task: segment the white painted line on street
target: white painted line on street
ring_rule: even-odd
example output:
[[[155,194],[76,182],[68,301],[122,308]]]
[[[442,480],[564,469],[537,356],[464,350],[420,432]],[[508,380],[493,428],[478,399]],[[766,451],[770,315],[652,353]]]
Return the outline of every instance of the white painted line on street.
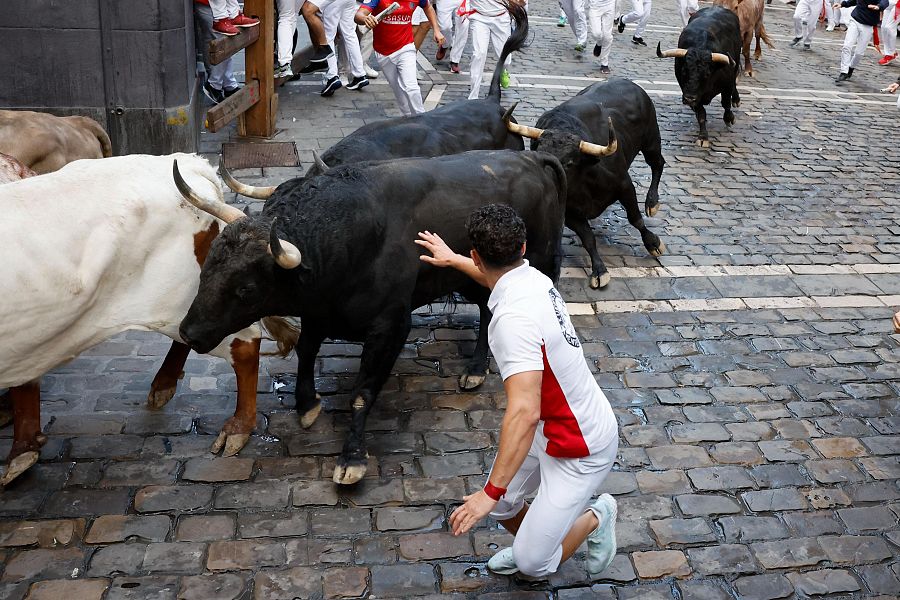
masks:
[[[900,274],[900,264],[864,264],[845,265],[757,265],[739,266],[727,265],[717,266],[713,265],[654,267],[610,267],[608,270],[612,278],[669,278],[706,277],[800,275],[840,275],[844,274],[859,275]],[[587,267],[564,267],[561,272],[562,278],[583,278],[587,276]]]
[[[424,70],[428,72],[432,72],[436,71],[435,67],[431,63],[427,57],[423,55],[420,51],[417,51],[416,59],[419,66]]]
[[[900,306],[900,296],[893,295],[871,296],[854,295],[829,297],[823,296],[804,297],[720,298],[692,300],[628,301],[599,301],[591,303],[567,303],[567,308],[571,315],[590,315],[589,306],[598,314],[642,312],[695,312],[770,309],[817,308],[855,308],[886,307],[895,308]]]
[[[424,106],[426,111],[432,110],[438,106],[445,90],[446,90],[447,86],[442,84],[437,84],[432,87],[424,101]]]

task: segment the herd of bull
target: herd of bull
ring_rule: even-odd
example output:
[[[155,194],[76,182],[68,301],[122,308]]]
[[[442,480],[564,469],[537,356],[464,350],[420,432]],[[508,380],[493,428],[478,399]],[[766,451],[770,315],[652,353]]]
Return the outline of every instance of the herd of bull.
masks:
[[[363,343],[361,365],[352,390],[352,423],[333,475],[335,483],[352,484],[364,477],[367,457],[363,433],[369,412],[409,334],[413,309],[457,292],[481,308],[477,346],[458,384],[472,390],[483,383],[488,367],[488,292],[455,270],[434,268],[419,260],[420,249],[413,241],[419,231],[436,231],[457,252],[468,249],[464,220],[473,209],[497,201],[513,206],[528,226],[527,259],[555,281],[559,274],[563,224],[577,233],[591,260],[590,287],[599,289],[610,282],[589,222],[618,200],[651,255],[660,256],[666,247],[646,226],[628,170],[639,151],[653,172],[643,211],[651,217],[659,208],[658,184],[665,164],[654,104],[641,88],[625,78],[594,84],[543,115],[534,126],[521,125],[501,106],[499,81],[504,58],[524,45],[528,32],[527,14],[517,5],[509,7],[517,26],[502,51],[486,98],[452,103],[424,114],[367,124],[319,156],[306,175],[269,188],[240,184],[223,167],[221,177],[237,193],[266,200],[261,213],[251,216],[225,203],[218,175],[206,160],[194,155],[150,156],[136,155],[74,162],[58,171],[0,186],[4,217],[0,226],[7,254],[0,267],[5,294],[0,299],[0,386],[12,411],[14,436],[3,486],[34,464],[46,439],[41,430],[39,377],[94,345],[126,329],[150,330],[169,336],[174,341],[149,390],[148,406],[159,409],[172,398],[190,349],[224,358],[235,368],[238,404],[211,448],[233,456],[247,443],[256,423],[256,387],[263,326],[284,353],[297,350],[296,406],[302,427],[310,427],[322,408],[313,380],[316,355],[326,337]],[[702,142],[707,140],[704,105],[721,92],[726,124],[735,121],[729,106],[739,101],[735,83],[741,40],[737,16],[726,8],[713,7],[698,11],[681,35],[678,49],[657,53],[673,58],[685,101],[697,112]],[[301,330],[281,315],[301,318]],[[530,138],[531,152],[525,152],[523,138]]]

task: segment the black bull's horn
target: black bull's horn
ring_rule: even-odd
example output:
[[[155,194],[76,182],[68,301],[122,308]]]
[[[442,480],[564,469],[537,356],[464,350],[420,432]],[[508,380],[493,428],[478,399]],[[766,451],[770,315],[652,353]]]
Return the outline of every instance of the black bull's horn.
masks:
[[[229,224],[247,217],[244,213],[235,207],[228,205],[223,201],[217,183],[216,187],[219,197],[215,200],[206,199],[188,185],[180,173],[176,159],[173,163],[173,178],[177,188],[184,198],[197,208]],[[278,238],[274,220],[270,232],[269,251],[280,267],[287,269],[293,269],[300,265],[301,254],[297,247],[289,242]]]
[[[662,52],[660,43],[658,42],[656,53],[659,58],[682,58],[687,54],[688,50],[683,48],[669,49]],[[733,65],[732,59],[726,54],[712,52],[710,54],[712,62],[724,64]]]
[[[224,161],[220,161],[219,168],[219,173],[226,185],[233,191],[241,195],[262,200],[268,199],[274,192],[277,186],[252,186],[240,182],[233,177],[225,166]]]
[[[581,152],[592,156],[601,157],[610,155],[616,152],[618,147],[618,143],[612,121],[611,117],[608,117],[609,133],[609,141],[607,145],[600,145],[582,140],[579,144],[579,148]],[[518,104],[516,103],[509,108],[503,115],[503,119],[509,131],[516,134],[533,139],[539,139],[544,132],[543,129],[521,125],[511,121],[512,112]]]

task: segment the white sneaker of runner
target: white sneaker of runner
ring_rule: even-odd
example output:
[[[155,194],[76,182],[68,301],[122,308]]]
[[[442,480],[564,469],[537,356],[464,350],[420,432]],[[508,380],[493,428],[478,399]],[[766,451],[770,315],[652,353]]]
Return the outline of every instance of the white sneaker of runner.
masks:
[[[597,527],[587,538],[588,551],[587,562],[588,573],[593,577],[599,576],[611,563],[616,553],[617,547],[615,533],[615,523],[617,515],[617,503],[610,494],[602,494],[590,508],[598,517],[599,523]]]
[[[519,570],[514,560],[512,547],[508,547],[501,550],[492,556],[487,564],[487,568],[494,573],[502,575],[511,575],[517,573]]]

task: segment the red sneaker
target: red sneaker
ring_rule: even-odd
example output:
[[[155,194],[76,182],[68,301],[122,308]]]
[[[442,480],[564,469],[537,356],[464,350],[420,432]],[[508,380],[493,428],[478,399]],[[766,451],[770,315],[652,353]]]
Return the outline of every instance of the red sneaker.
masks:
[[[231,36],[238,35],[239,31],[232,22],[232,20],[227,18],[214,21],[213,26],[213,31],[222,35]]]
[[[898,53],[893,53],[895,54],[888,55],[884,55],[879,61],[879,65],[883,66],[888,64],[898,57]]]
[[[240,11],[237,16],[231,19],[232,23],[237,27],[243,28],[252,27],[258,25],[260,21],[258,19],[252,18],[246,16]]]

